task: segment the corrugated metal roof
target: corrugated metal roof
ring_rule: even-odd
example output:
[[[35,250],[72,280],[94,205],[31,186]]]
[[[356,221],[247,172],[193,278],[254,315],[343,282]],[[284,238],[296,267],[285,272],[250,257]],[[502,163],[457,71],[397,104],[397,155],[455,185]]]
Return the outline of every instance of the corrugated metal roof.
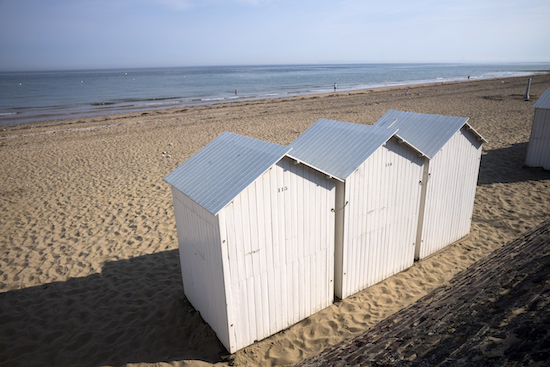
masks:
[[[550,88],[548,88],[543,94],[532,107],[534,108],[549,109],[550,109]]]
[[[465,125],[476,135],[481,139],[486,142],[481,135],[474,130],[467,122],[469,118],[463,117],[438,115],[417,113],[402,111],[390,110],[373,125],[377,127],[388,127],[399,129],[397,136],[401,138],[431,159],[446,143],[451,137]]]
[[[290,146],[292,150],[288,155],[311,166],[320,171],[340,179],[345,179],[382,145],[394,135],[397,129],[389,129],[325,119],[319,119],[294,141]]]
[[[228,204],[243,190],[272,166],[278,162],[291,148],[258,140],[228,132],[224,132],[177,168],[163,179],[214,215],[215,215]]]

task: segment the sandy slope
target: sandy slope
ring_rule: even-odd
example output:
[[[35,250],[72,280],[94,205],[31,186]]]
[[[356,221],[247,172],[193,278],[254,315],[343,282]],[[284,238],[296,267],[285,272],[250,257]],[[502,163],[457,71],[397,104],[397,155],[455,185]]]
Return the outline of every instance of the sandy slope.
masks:
[[[527,78],[517,78],[331,94],[96,117],[0,128],[0,365],[78,365],[89,366],[155,362],[199,366],[212,363],[269,366],[292,365],[375,324],[451,279],[453,275],[550,216],[550,171],[522,168],[533,116],[532,104],[550,85],[550,75],[533,76],[530,102],[522,101]],[[281,144],[288,144],[320,117],[371,125],[389,109],[470,117],[470,124],[488,140],[482,160],[470,237],[401,273],[324,310],[282,332],[236,353],[229,362],[221,359],[225,351],[213,333],[183,297],[170,188],[161,178],[225,130]]]

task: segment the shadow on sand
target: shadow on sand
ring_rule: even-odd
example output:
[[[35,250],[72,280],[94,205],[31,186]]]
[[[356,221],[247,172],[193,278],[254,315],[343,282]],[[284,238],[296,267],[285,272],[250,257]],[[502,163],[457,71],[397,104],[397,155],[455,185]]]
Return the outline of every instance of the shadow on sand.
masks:
[[[187,301],[183,293],[178,250],[105,263],[101,274],[17,290],[0,293],[0,365],[21,366],[77,366],[120,365],[130,362],[155,362],[188,359],[216,362],[220,360],[220,356],[227,353],[211,329]]]
[[[550,171],[546,171],[541,168],[531,168],[525,166],[525,160],[528,142],[514,144],[510,147],[490,150],[485,153],[482,157],[478,182],[478,185],[484,185],[496,183],[507,183],[544,180],[550,179]]]
[[[128,363],[197,360],[213,363],[220,361],[220,356],[228,354],[211,329],[184,297],[178,251],[174,250],[129,259],[104,263],[101,274],[0,293],[0,365],[19,366],[90,366],[109,365],[118,366]],[[507,148],[490,150],[482,158],[478,185],[550,179],[550,172],[535,168],[523,168],[527,143],[519,143]]]

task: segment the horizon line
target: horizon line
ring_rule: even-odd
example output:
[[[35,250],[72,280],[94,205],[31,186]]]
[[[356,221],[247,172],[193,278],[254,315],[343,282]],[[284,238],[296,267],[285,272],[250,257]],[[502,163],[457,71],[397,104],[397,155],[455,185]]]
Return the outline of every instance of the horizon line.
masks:
[[[406,65],[423,64],[427,65],[431,64],[436,65],[451,65],[455,64],[462,65],[489,65],[536,64],[550,64],[550,61],[461,61],[450,61],[440,62],[436,61],[426,62],[406,62],[402,61],[396,62],[361,62],[357,61],[341,62],[334,62],[328,61],[308,63],[277,63],[237,64],[216,64],[168,66],[136,66],[124,67],[120,66],[108,67],[93,67],[89,68],[83,67],[68,68],[36,69],[24,69],[0,70],[0,73],[35,72],[92,71],[109,70],[128,70],[151,69],[186,68],[217,67],[243,67],[266,66],[296,66],[319,65]]]

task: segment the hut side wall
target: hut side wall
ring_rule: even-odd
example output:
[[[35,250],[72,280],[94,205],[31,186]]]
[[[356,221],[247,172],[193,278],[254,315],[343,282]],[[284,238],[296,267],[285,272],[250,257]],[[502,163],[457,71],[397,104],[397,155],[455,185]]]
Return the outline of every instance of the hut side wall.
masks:
[[[172,192],[177,230],[180,259],[184,292],[188,300],[215,332],[223,345],[229,344],[229,336],[227,328],[227,315],[222,263],[221,244],[220,240],[218,218],[207,211],[178,190],[172,187]]]
[[[422,226],[421,241],[417,245],[416,257],[421,259],[432,254],[467,235],[470,229],[477,182],[482,149],[482,145],[472,133],[463,126],[444,146],[429,163],[429,174],[425,201],[424,216]]]
[[[345,182],[345,200],[349,203],[345,206],[344,221],[344,234],[342,254],[342,285],[335,288],[341,290],[341,294],[336,294],[339,298],[344,298],[379,282],[411,266],[414,260],[414,248],[419,208],[423,159],[416,152],[392,138],[361,165]]]
[[[550,170],[550,110],[537,108],[535,111],[531,133],[526,156],[526,165],[530,167],[542,167],[547,170]]]
[[[219,213],[222,243],[226,246],[225,267],[228,293],[230,336],[231,341],[228,349],[231,353],[277,332],[332,304],[334,291],[333,273],[334,265],[334,221],[335,184],[323,175],[302,165],[294,165],[290,159],[284,158],[255,181]]]

